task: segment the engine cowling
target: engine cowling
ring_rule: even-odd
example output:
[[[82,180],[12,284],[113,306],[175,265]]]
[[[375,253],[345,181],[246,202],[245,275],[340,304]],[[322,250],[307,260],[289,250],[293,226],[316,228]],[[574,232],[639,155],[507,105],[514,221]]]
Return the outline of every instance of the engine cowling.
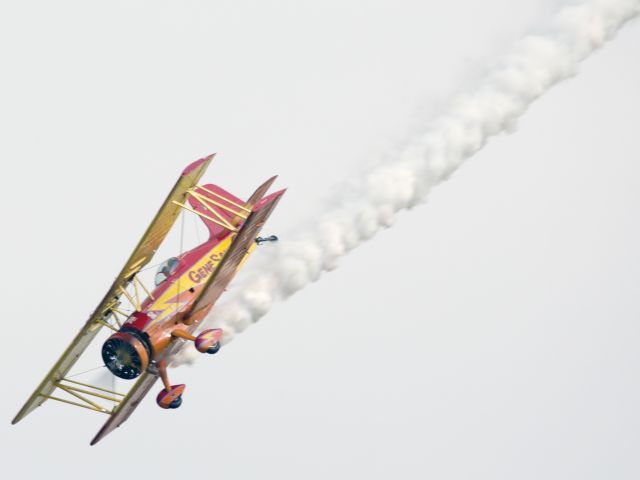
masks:
[[[102,346],[102,354],[103,360],[107,368],[115,375],[120,378],[127,379],[132,379],[138,377],[149,365],[150,350],[146,343],[134,333],[125,331],[119,331],[109,337]]]

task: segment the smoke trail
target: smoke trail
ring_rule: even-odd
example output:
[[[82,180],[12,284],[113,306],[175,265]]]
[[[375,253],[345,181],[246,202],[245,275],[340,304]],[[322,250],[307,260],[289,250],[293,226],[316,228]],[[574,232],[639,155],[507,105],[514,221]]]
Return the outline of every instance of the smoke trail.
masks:
[[[274,302],[285,299],[319,278],[322,273],[335,268],[340,258],[384,228],[391,225],[399,211],[411,208],[425,199],[432,187],[444,180],[466,160],[481,149],[491,137],[510,131],[532,102],[556,84],[576,74],[579,63],[610,40],[622,26],[640,13],[640,0],[593,0],[561,9],[545,33],[523,37],[515,46],[473,91],[458,96],[449,107],[423,135],[413,140],[393,158],[386,159],[363,175],[349,180],[339,188],[339,197],[323,207],[324,214],[277,246],[261,252],[261,258],[252,258],[248,277],[230,299],[215,308],[205,323],[223,328],[226,342],[267,313]],[[177,364],[192,361],[198,354],[185,349]]]

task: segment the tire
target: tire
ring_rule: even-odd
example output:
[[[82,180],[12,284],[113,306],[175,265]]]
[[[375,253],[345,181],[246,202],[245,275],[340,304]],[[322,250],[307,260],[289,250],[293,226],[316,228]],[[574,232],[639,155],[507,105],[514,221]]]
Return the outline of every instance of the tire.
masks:
[[[182,403],[182,394],[175,399],[173,400],[169,406],[170,409],[176,409],[180,407]]]

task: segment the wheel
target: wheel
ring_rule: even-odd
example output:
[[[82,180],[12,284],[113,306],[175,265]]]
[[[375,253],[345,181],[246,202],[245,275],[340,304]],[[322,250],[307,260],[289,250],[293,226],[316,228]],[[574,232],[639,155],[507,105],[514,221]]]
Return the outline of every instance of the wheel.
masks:
[[[205,352],[209,354],[214,354],[218,352],[220,350],[221,346],[220,342],[218,342],[210,348]]]
[[[172,385],[169,389],[163,388],[158,394],[156,398],[156,402],[158,406],[164,409],[173,409],[177,408],[181,405],[182,401],[182,395],[186,387],[183,383],[180,385]]]
[[[182,402],[182,395],[180,395],[170,403],[169,408],[171,409],[175,409],[181,406]]]

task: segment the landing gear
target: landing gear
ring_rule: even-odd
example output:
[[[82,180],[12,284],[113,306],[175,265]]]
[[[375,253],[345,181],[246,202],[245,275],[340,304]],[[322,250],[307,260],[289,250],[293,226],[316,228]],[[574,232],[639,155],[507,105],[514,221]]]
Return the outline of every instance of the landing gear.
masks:
[[[160,391],[156,399],[158,406],[165,409],[177,409],[182,403],[182,395],[186,387],[184,384],[176,385],[170,385],[167,374],[166,365],[166,360],[161,360],[158,365],[158,371],[165,388]]]
[[[158,372],[164,385],[164,389],[160,391],[156,399],[157,405],[164,409],[175,409],[180,407],[182,403],[182,395],[186,387],[185,385],[171,385],[168,378],[166,360],[160,360],[157,365]],[[179,328],[170,333],[173,337],[182,339],[192,341],[197,350],[202,353],[213,354],[217,353],[221,347],[222,329],[212,329],[203,331],[196,338],[187,331]]]
[[[168,391],[164,389],[160,391],[156,399],[157,405],[164,409],[175,409],[179,407],[182,403],[182,394],[186,386],[184,385],[176,385],[171,387]]]
[[[183,330],[177,329],[171,333],[173,337],[181,338],[185,340],[193,341],[196,349],[202,353],[214,354],[218,352],[221,346],[221,339],[223,332],[221,329],[212,329],[203,331],[196,337]]]

